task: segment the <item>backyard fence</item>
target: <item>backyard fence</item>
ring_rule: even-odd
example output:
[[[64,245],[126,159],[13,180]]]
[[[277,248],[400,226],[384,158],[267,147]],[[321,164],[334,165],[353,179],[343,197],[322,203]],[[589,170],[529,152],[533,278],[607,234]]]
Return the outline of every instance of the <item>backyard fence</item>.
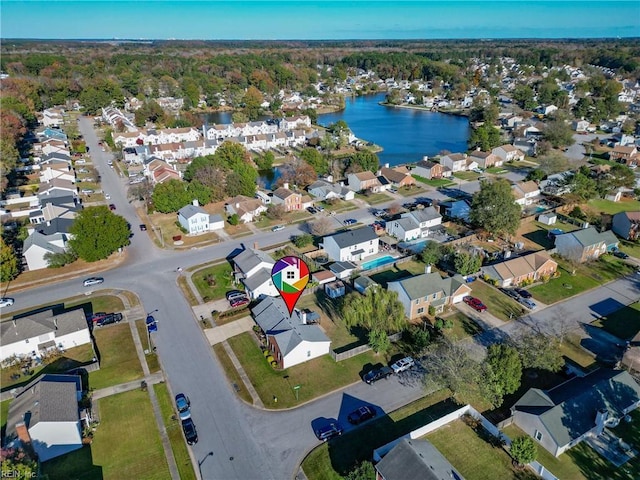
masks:
[[[343,352],[337,353],[333,350],[330,352],[332,357],[336,362],[351,358],[355,356],[365,352],[371,350],[371,347],[367,344],[361,345],[345,351]],[[393,342],[400,340],[403,332],[399,332],[388,336],[389,340]]]
[[[389,269],[391,265],[395,266],[409,261],[413,259],[414,255],[412,254],[396,259],[393,263],[384,264],[380,266],[365,270],[359,273],[367,276],[382,271]]]

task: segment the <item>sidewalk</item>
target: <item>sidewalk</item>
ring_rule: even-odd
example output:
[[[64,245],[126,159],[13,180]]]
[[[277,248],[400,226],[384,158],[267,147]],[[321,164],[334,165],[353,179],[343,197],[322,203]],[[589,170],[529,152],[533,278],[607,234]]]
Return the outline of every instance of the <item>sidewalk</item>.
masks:
[[[264,408],[264,405],[253,385],[234,352],[226,340],[222,344],[225,351],[230,358],[241,379],[251,396],[253,400],[254,405],[260,408]]]
[[[144,381],[149,386],[155,384],[164,382],[164,377],[161,371],[156,373],[151,374],[141,379],[104,388],[93,391],[92,398],[93,400],[97,400],[103,398],[113,395],[141,388],[141,382]]]
[[[250,332],[255,324],[254,320],[250,316],[246,316],[233,322],[212,328],[204,330],[205,335],[210,344],[213,345],[226,341],[227,339],[245,332]]]

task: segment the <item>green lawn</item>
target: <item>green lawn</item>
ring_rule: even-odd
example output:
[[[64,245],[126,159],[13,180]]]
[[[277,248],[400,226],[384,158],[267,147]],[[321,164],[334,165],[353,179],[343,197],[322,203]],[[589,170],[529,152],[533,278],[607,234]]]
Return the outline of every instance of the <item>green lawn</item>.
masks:
[[[247,332],[229,339],[228,341],[243,367],[261,399],[267,408],[285,408],[295,406],[324,394],[358,381],[366,365],[370,366],[380,363],[386,364],[389,359],[383,356],[376,356],[371,350],[341,362],[335,362],[328,354],[284,370],[274,370],[266,361],[260,349],[254,341],[252,332]],[[299,400],[296,400],[295,392],[291,388],[296,385],[302,385],[298,392]],[[277,404],[274,400],[274,395],[278,399]]]
[[[491,167],[486,169],[486,172],[489,173],[496,175],[506,173],[510,170],[508,170],[502,167]]]
[[[109,480],[132,479],[163,480],[170,477],[169,471],[148,393],[140,390],[135,390],[99,399],[100,424],[94,434],[93,443],[79,450],[42,464],[43,473],[51,480],[66,480],[73,479],[90,480],[97,479]]]
[[[433,187],[445,187],[455,185],[455,182],[445,178],[437,179],[429,179],[416,175],[412,176],[418,181]]]
[[[633,242],[622,239],[620,239],[620,244],[619,246],[620,250],[635,258],[640,258],[640,241]]]
[[[439,316],[445,320],[453,320],[453,327],[443,329],[442,332],[445,336],[452,340],[459,340],[476,334],[482,332],[482,328],[478,324],[461,312],[455,311],[454,313],[446,315]]]
[[[114,295],[100,295],[93,297],[89,297],[83,296],[64,299],[54,304],[36,306],[26,309],[19,310],[11,312],[11,316],[3,317],[1,321],[6,321],[18,316],[25,316],[25,314],[32,312],[36,312],[48,309],[53,309],[54,314],[59,314],[76,307],[81,306],[87,315],[97,312],[121,312],[125,309],[121,299]]]
[[[588,202],[588,206],[600,213],[601,212],[608,214],[613,214],[625,211],[636,211],[640,210],[640,201],[634,200],[626,200],[618,202],[614,202],[603,199],[593,199]]]
[[[135,322],[136,328],[142,344],[143,350],[147,351],[145,357],[150,373],[154,373],[160,371],[160,366],[158,357],[156,353],[149,349],[149,335],[146,326],[145,320],[141,319],[136,321]]]
[[[365,460],[371,461],[372,451],[460,407],[448,399],[449,391],[442,390],[426,396],[406,406],[378,418],[344,435],[317,447],[303,460],[302,467],[305,474],[309,480],[340,480],[356,465]]]
[[[238,396],[251,405],[253,401],[251,394],[247,390],[239,374],[222,344],[215,344],[213,347],[215,353],[225,372],[225,374],[232,387],[236,392]]]
[[[370,278],[385,287],[386,287],[388,282],[395,281],[411,276],[424,273],[425,268],[425,264],[414,260],[411,260],[400,264],[399,263],[397,268],[393,266],[385,270],[370,275]]]
[[[454,177],[462,180],[472,181],[476,180],[481,176],[478,173],[470,171],[463,171],[454,173],[453,174]]]
[[[337,199],[329,202],[325,201],[317,202],[317,205],[319,205],[326,209],[324,210],[338,212],[354,210],[359,208],[351,202],[343,200]]]
[[[10,399],[0,402],[0,429],[4,430],[8,416],[8,412],[9,406],[12,400]]]
[[[530,293],[545,304],[551,304],[578,294],[624,275],[630,274],[634,270],[631,266],[611,255],[603,255],[596,261],[575,266],[575,275],[571,275],[574,269],[572,265],[560,258],[554,258],[558,265],[559,278],[551,279],[548,283],[529,288]]]
[[[197,479],[189,454],[180,423],[176,416],[174,408],[174,402],[165,383],[152,385],[157,396],[166,432],[169,439],[178,469],[181,480],[193,480]]]
[[[89,302],[85,299],[80,301],[65,303],[65,308],[69,309],[69,308],[80,305],[83,306],[88,303],[91,305],[92,313],[99,312],[121,312],[125,309],[122,301],[118,296],[112,295],[102,295],[91,299]]]
[[[640,330],[640,301],[636,303],[626,306],[608,315],[602,319],[595,321],[591,324],[599,327],[623,340],[631,340]]]
[[[100,360],[100,369],[89,373],[89,388],[98,389],[135,380],[144,376],[136,351],[128,323],[121,323],[101,328],[96,328],[93,332]]]
[[[384,193],[373,193],[369,195],[362,194],[356,193],[355,197],[360,199],[371,205],[375,205],[393,200],[393,198],[388,195]]]
[[[192,275],[192,279],[195,286],[205,302],[224,298],[226,292],[233,288],[231,274],[232,268],[228,261],[220,264],[205,268],[196,272]],[[206,279],[208,275],[212,275],[215,281],[211,287]]]
[[[461,420],[457,420],[447,424],[435,431],[428,434],[424,437],[431,442],[456,469],[468,480],[517,479],[521,480],[538,478],[532,471],[514,469],[510,455],[500,446],[495,446],[487,441],[488,433],[479,434]]]
[[[496,317],[506,322],[515,318],[522,313],[523,307],[515,301],[495,288],[485,283],[481,280],[477,280],[468,285],[472,288],[471,295],[480,299],[486,305],[489,312]]]
[[[412,186],[402,187],[398,188],[398,189],[397,193],[402,196],[406,197],[415,195],[419,193],[422,193],[426,191],[420,184],[416,184]]]

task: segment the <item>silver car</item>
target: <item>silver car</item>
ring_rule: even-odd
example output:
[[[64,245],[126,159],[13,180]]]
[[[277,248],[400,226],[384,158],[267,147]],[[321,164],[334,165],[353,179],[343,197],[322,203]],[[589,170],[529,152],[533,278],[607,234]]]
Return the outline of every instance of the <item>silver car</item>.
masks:
[[[87,279],[83,282],[83,286],[86,287],[104,283],[104,280],[102,277],[92,277]]]

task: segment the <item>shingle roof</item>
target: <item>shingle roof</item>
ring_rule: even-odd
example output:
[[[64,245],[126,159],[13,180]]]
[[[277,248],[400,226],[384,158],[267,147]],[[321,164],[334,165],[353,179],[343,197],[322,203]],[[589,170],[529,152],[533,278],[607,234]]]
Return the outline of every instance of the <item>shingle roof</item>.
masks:
[[[602,242],[606,242],[607,237],[600,233],[593,226],[588,228],[579,230],[562,235],[560,236],[568,235],[572,236],[584,247],[586,247],[598,244]]]
[[[540,268],[546,261],[554,261],[544,252],[536,252],[519,257],[512,258],[483,268],[489,276],[503,280],[505,280],[530,274]]]
[[[272,281],[271,270],[270,268],[261,268],[256,272],[249,277],[242,279],[243,284],[246,286],[249,291],[255,291],[261,286],[268,282]]]
[[[36,246],[40,247],[52,253],[64,253],[65,249],[49,242],[52,240],[56,240],[61,239],[65,236],[63,234],[45,235],[37,231],[35,231],[25,239],[23,243],[23,253],[28,251],[30,247]]]
[[[339,248],[343,248],[369,241],[377,239],[377,235],[372,228],[367,226],[356,229],[343,232],[326,237],[324,238],[333,238]]]
[[[411,215],[414,219],[420,223],[427,222],[441,217],[441,216],[434,207],[430,206],[425,208],[421,210],[415,210],[411,212],[406,216]]]
[[[32,314],[10,321],[0,322],[0,343],[3,345],[8,345],[28,339],[32,339],[55,331],[55,337],[63,336],[75,332],[81,331],[89,328],[83,309],[75,309],[55,316],[52,309]],[[37,350],[37,341],[34,344],[34,350]]]
[[[334,262],[334,263],[330,265],[329,269],[333,272],[337,274],[339,274],[345,271],[352,270],[356,269],[358,267],[356,265],[350,262],[346,261],[342,261],[340,262]]]
[[[442,278],[439,273],[433,272],[414,276],[406,279],[395,282],[388,283],[399,284],[406,293],[410,300],[418,299],[438,292],[442,292],[447,296],[451,296],[465,281],[461,276],[457,275],[453,277]]]
[[[190,204],[183,207],[177,213],[186,219],[189,219],[194,216],[200,214],[209,215],[202,207]]]
[[[246,249],[233,258],[233,262],[244,274],[259,265],[260,263],[265,262],[269,263],[270,265],[274,265],[275,261],[267,254],[261,250],[253,249]]]

